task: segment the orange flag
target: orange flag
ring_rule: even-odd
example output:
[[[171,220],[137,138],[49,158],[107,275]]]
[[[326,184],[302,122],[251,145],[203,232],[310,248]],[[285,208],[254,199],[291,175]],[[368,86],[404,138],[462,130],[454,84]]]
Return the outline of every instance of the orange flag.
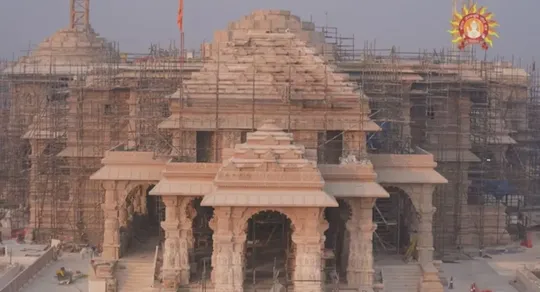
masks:
[[[181,32],[183,32],[183,10],[184,2],[183,0],[179,0],[179,4],[177,20],[178,27]]]

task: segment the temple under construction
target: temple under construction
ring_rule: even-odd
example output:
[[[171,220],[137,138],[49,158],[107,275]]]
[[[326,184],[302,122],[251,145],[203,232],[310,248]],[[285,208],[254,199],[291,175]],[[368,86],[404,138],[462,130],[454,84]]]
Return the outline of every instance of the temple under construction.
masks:
[[[434,256],[439,259],[469,247],[481,249],[518,240],[526,228],[539,224],[534,216],[540,207],[540,100],[535,66],[524,69],[514,62],[476,58],[474,51],[428,50],[412,53],[400,52],[397,46],[383,51],[368,43],[358,49],[353,38],[341,37],[336,27],[318,27],[283,10],[255,11],[215,33],[213,42],[202,44],[198,51],[152,46],[148,54],[128,54],[93,31],[88,20],[88,5],[78,14],[72,14],[70,27],[58,31],[15,62],[0,62],[0,192],[4,210],[17,213],[36,241],[54,238],[99,245],[108,259],[119,259],[154,237],[163,241],[163,285],[204,285],[206,272],[217,291],[241,291],[239,287],[218,276],[227,269],[236,270],[236,265],[218,267],[216,249],[228,229],[223,218],[230,215],[234,226],[246,226],[240,236],[247,264],[238,269],[264,279],[264,265],[282,266],[298,291],[320,291],[318,283],[332,280],[308,275],[319,266],[300,263],[309,237],[325,236],[324,247],[330,254],[323,260],[352,285],[362,287],[378,280],[371,259],[361,254],[372,250],[375,258],[407,253],[414,246],[425,282]],[[188,237],[185,261],[181,250],[176,264],[167,261]],[[351,227],[351,222],[375,223],[377,228]],[[352,240],[359,240],[360,251],[353,250]],[[354,261],[363,262],[361,267],[352,268]],[[310,225],[319,233],[307,234]],[[176,273],[173,281],[167,273]]]

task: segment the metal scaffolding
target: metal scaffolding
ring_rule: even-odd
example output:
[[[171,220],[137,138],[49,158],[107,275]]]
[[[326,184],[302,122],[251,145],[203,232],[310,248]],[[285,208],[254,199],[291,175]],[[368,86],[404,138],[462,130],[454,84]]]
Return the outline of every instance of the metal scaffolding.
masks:
[[[434,226],[435,247],[441,257],[463,246],[484,247],[505,242],[512,235],[519,236],[518,226],[526,226],[540,202],[538,191],[540,173],[537,167],[540,135],[540,107],[538,74],[532,65],[530,77],[516,65],[498,60],[478,60],[474,52],[438,51],[402,52],[398,48],[380,49],[367,42],[362,48],[356,47],[354,37],[342,37],[336,28],[322,27],[320,31],[326,41],[314,64],[304,64],[296,59],[297,45],[292,38],[279,43],[279,50],[290,52],[288,57],[255,50],[233,60],[220,55],[210,58],[205,55],[225,48],[215,47],[198,54],[186,54],[180,67],[178,50],[171,45],[167,50],[153,44],[148,54],[121,54],[117,48],[102,60],[87,66],[25,63],[25,68],[0,64],[0,77],[1,151],[0,187],[3,201],[29,209],[29,220],[38,238],[63,237],[76,241],[100,242],[103,228],[101,205],[103,191],[99,184],[87,178],[100,167],[105,150],[147,151],[182,162],[217,162],[237,143],[245,142],[246,136],[270,116],[267,108],[274,108],[283,128],[292,133],[296,142],[305,146],[307,157],[322,163],[336,164],[351,154],[360,160],[370,153],[409,154],[416,145],[432,153],[438,163],[437,170],[450,181],[447,185],[437,187],[434,198],[436,210]],[[399,252],[402,241],[399,212],[411,212],[402,199],[378,200],[374,219],[379,225],[376,236],[384,251],[389,245]],[[336,92],[346,92],[351,85],[354,81],[354,91],[367,97],[352,102]],[[365,120],[368,116],[382,128],[380,132],[365,131]],[[346,84],[335,82],[334,72],[347,74]],[[308,112],[315,117],[308,126],[304,120]],[[301,73],[310,70],[315,72],[309,81]],[[342,120],[341,115],[356,116],[353,122]],[[265,65],[269,60],[278,64],[271,68]]]

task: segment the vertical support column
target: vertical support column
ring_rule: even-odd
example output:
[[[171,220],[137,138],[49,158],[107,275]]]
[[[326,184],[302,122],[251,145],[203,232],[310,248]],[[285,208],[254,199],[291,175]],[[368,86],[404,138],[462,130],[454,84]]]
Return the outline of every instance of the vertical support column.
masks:
[[[163,201],[166,208],[165,222],[160,223],[165,232],[165,237],[163,257],[163,283],[165,288],[177,289],[181,285],[185,285],[189,284],[190,267],[189,265],[187,241],[186,236],[182,236],[182,227],[186,224],[182,224],[182,217],[185,217],[185,210],[179,209],[180,201],[177,196],[164,196]]]
[[[324,243],[324,233],[320,231],[322,230],[320,217],[324,209],[314,208],[302,210],[302,214],[297,216],[293,223],[295,226],[295,231],[292,235],[292,239],[296,247],[295,267],[294,274],[294,291],[311,292],[319,292],[323,291],[322,274],[322,246]]]
[[[189,197],[179,199],[180,206],[177,210],[180,224],[179,229],[179,236],[178,240],[179,250],[177,251],[179,254],[178,270],[179,280],[179,285],[185,285],[189,284],[190,276],[190,263],[189,252],[193,245],[192,221],[194,217],[190,216],[188,208],[189,208],[193,199]]]
[[[419,185],[416,185],[409,190],[408,193],[412,200],[417,212],[419,215],[419,233],[417,246],[418,256],[418,261],[422,268],[422,282],[420,288],[420,292],[442,292],[444,289],[440,281],[438,270],[435,267],[433,261],[433,254],[434,250],[432,229],[433,215],[436,209],[432,204],[432,197],[435,186],[430,184],[423,184]]]
[[[436,209],[432,204],[432,195],[434,190],[434,186],[428,185],[423,186],[412,190],[416,193],[411,196],[417,212],[419,216],[419,234],[417,246],[418,256],[418,260],[420,264],[432,263],[434,250],[433,243],[433,215]]]
[[[246,235],[245,228],[243,228],[238,230],[238,232],[235,231],[233,238],[233,246],[231,258],[232,263],[231,268],[233,275],[233,283],[234,291],[243,291],[244,274],[245,252]],[[235,226],[246,226],[241,222],[237,222],[238,225],[235,224]]]
[[[107,181],[102,184],[105,189],[105,202],[101,205],[104,212],[104,237],[102,258],[109,260],[117,260],[120,256],[120,235],[119,231],[120,227],[118,217],[118,208],[119,192],[123,185],[121,183],[114,181]]]
[[[214,211],[214,216],[211,222],[211,227],[214,231],[213,236],[212,275],[211,277],[214,285],[214,292],[240,292],[244,289],[239,290],[235,287],[242,287],[242,283],[235,283],[236,278],[234,277],[234,273],[231,267],[233,263],[232,259],[233,243],[233,229],[231,219],[231,207],[216,207]]]
[[[359,199],[352,199],[348,201],[352,210],[352,215],[350,219],[346,224],[346,228],[349,233],[350,242],[349,243],[349,256],[347,270],[347,278],[349,286],[368,291],[372,289],[374,280],[373,255],[373,248],[372,244],[373,234],[377,226],[372,222],[373,208],[376,198],[361,198]]]

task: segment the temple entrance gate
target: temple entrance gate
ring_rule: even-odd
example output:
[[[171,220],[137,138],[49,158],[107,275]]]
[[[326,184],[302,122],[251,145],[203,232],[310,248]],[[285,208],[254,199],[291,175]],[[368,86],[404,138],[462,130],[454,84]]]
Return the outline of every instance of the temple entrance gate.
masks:
[[[280,285],[287,286],[291,279],[294,265],[294,255],[292,239],[291,235],[293,231],[291,221],[285,214],[275,211],[262,211],[252,216],[248,221],[246,233],[245,268],[245,287],[254,289],[269,288],[275,285]]]

